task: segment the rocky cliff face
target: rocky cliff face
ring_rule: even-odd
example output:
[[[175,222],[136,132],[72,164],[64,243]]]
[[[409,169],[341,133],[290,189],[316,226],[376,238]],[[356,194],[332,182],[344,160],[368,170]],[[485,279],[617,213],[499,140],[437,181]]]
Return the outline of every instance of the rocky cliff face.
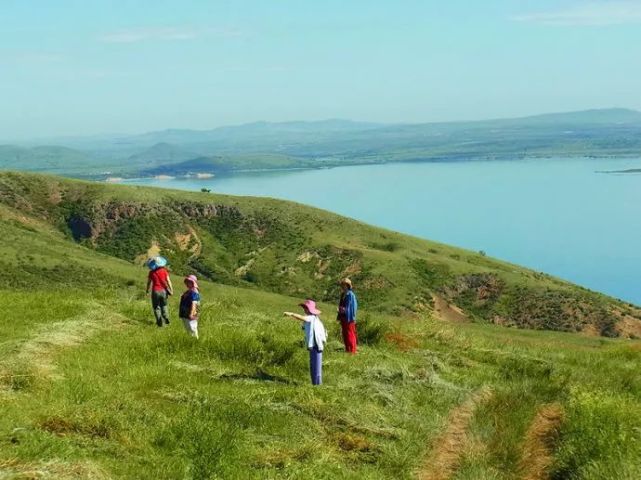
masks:
[[[138,202],[108,202],[88,205],[77,199],[62,206],[68,211],[62,214],[75,240],[88,239],[96,243],[101,236],[113,234],[121,225],[129,221],[156,218],[160,223],[164,223],[168,226],[180,226],[185,227],[191,223],[200,223],[219,217],[229,217],[242,219],[242,214],[238,208],[226,205],[177,203],[172,205],[142,203]]]

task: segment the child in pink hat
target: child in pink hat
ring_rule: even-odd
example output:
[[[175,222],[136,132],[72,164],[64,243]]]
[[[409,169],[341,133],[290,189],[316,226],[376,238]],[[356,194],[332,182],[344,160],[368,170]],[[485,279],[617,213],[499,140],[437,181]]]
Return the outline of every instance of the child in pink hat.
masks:
[[[199,338],[198,331],[198,326],[200,303],[200,296],[197,277],[194,275],[185,276],[184,282],[187,289],[182,295],[180,300],[179,315],[183,323],[186,330],[189,334],[197,339]]]
[[[310,357],[310,370],[311,380],[313,385],[318,385],[322,384],[322,354],[327,338],[326,330],[319,316],[322,312],[316,307],[316,303],[309,299],[299,305],[303,308],[305,315],[301,315],[290,312],[285,312],[284,315],[303,322],[303,329],[305,332],[305,344],[309,351]]]

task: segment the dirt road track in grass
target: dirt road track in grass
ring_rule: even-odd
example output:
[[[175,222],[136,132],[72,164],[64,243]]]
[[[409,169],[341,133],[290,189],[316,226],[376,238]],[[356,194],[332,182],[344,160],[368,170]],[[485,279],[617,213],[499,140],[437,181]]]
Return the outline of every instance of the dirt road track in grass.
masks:
[[[492,396],[492,390],[484,388],[475,392],[464,402],[451,411],[446,422],[446,429],[434,442],[431,450],[426,457],[421,468],[415,477],[419,480],[448,480],[454,475],[459,466],[461,458],[468,443],[468,428],[478,406],[488,401]]]
[[[550,468],[554,459],[553,455],[559,438],[559,432],[564,416],[562,407],[558,404],[549,404],[541,407],[536,414],[526,434],[522,448],[523,452],[519,466],[522,480],[548,480]]]
[[[16,345],[15,351],[7,355],[4,359],[0,360],[0,392],[10,390],[16,376],[34,375],[42,378],[55,379],[60,377],[53,359],[54,354],[62,350],[78,346],[91,337],[108,330],[123,327],[129,320],[125,317],[111,311],[98,303],[90,305],[87,312],[69,319],[45,325],[36,331],[31,337]]]
[[[77,462],[73,463],[58,461],[35,462],[26,464],[12,460],[0,461],[0,479],[45,479],[68,480],[76,479],[106,480],[110,478],[100,467],[89,461]]]

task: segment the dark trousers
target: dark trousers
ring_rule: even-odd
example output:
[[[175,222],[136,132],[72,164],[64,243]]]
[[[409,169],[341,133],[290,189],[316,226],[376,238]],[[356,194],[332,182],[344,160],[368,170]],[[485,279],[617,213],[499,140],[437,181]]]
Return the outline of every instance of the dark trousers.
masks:
[[[322,385],[322,351],[320,351],[316,345],[311,349],[309,349],[310,359],[310,369],[311,381],[313,385]]]
[[[342,336],[345,347],[345,351],[349,353],[355,354],[357,350],[357,342],[356,323],[353,321],[349,322],[344,318],[340,318],[341,328],[342,332]]]
[[[164,322],[165,324],[169,324],[169,317],[167,305],[167,292],[163,290],[164,291],[152,291],[151,297],[152,305],[156,321],[157,327],[162,327]]]

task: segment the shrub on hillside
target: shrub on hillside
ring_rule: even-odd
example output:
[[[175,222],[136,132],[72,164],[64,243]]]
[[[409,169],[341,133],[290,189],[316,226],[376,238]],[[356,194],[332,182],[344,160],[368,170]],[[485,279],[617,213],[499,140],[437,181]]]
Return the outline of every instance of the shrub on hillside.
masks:
[[[381,243],[374,242],[370,244],[371,248],[378,250],[390,252],[394,252],[400,249],[401,246],[398,242],[390,241],[389,242]]]
[[[370,315],[361,315],[361,316],[358,320],[357,330],[359,343],[367,345],[376,345],[382,342],[389,331],[389,325],[383,321],[377,320],[373,320]]]

